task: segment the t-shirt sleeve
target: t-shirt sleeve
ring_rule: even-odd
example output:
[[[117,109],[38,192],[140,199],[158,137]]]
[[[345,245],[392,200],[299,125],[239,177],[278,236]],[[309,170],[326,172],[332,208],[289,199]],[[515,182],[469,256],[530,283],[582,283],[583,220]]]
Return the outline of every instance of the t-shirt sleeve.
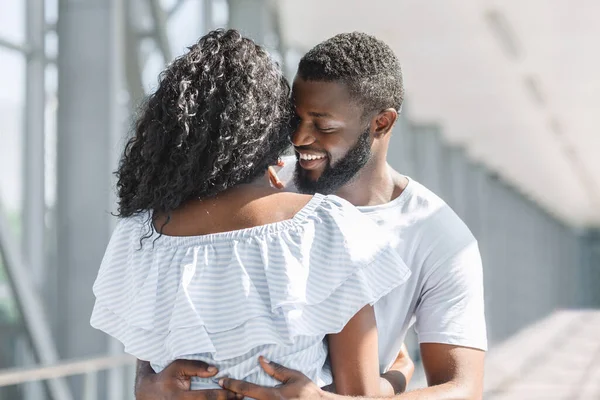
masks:
[[[487,350],[487,342],[484,307],[482,263],[477,241],[473,238],[450,257],[441,261],[433,267],[429,276],[425,278],[423,289],[416,311],[416,323],[415,328],[420,343],[441,343]]]

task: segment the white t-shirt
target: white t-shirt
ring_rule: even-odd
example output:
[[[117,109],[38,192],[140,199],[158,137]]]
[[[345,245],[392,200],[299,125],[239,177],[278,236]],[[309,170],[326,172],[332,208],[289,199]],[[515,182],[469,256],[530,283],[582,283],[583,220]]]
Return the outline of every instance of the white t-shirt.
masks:
[[[397,356],[409,328],[414,324],[420,343],[442,343],[487,350],[487,342],[484,309],[482,263],[476,239],[465,224],[445,202],[421,184],[409,178],[408,185],[399,197],[384,205],[357,208],[370,217],[383,229],[392,232],[397,239],[396,249],[411,271],[411,275],[406,283],[385,296],[375,304],[379,341],[379,356],[381,372],[387,371]],[[279,175],[282,180],[291,177],[290,169],[295,168],[295,159],[287,159]],[[293,189],[290,183],[286,185],[287,190]]]

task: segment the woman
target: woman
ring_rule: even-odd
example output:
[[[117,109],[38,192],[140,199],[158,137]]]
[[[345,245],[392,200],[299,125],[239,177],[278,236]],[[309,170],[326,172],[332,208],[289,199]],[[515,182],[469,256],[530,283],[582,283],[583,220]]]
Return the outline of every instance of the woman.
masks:
[[[118,170],[119,222],[109,244],[94,287],[96,298],[91,324],[123,342],[127,352],[150,362],[157,372],[176,359],[199,359],[219,368],[219,374],[264,385],[278,384],[257,365],[259,355],[302,371],[320,386],[334,384],[338,393],[353,395],[379,395],[379,381],[376,326],[371,304],[406,281],[410,272],[375,225],[345,201],[335,196],[311,196],[281,192],[271,187],[263,175],[288,146],[292,112],[289,100],[289,87],[281,72],[261,47],[232,30],[209,32],[162,73],[158,88],[141,110],[133,139],[129,140]],[[192,389],[219,388],[214,379],[193,379]],[[328,336],[331,369],[326,361]]]

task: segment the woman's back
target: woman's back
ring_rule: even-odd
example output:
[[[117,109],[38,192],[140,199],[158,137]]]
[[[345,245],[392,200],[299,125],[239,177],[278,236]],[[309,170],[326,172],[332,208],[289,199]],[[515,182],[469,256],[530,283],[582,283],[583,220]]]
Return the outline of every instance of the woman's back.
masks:
[[[301,371],[322,386],[332,384],[331,371],[326,363],[327,349],[324,339],[326,334],[340,332],[351,318],[364,306],[373,303],[408,279],[409,271],[373,223],[347,202],[334,196],[306,196],[278,193],[256,198],[252,189],[238,193],[239,199],[222,199],[182,208],[173,214],[173,232],[186,235],[167,235],[154,232],[139,245],[145,231],[146,214],[120,221],[107,249],[94,289],[97,300],[92,317],[92,325],[124,342],[126,351],[148,362],[158,371],[175,359],[182,358],[202,360],[219,368],[220,374],[264,385],[277,384],[257,365],[257,357],[261,355]],[[194,378],[192,389],[205,389],[218,387],[211,379]],[[269,207],[273,207],[273,215],[284,215],[297,206],[301,207],[291,218],[268,222]],[[237,230],[221,231],[231,220],[248,221]],[[246,204],[229,219],[226,213],[226,206]],[[200,234],[205,218],[217,233]],[[205,215],[210,209],[216,210],[211,218]],[[177,231],[179,221],[185,227]]]
[[[240,185],[216,196],[202,200],[194,200],[173,211],[168,215],[159,215],[154,222],[155,227],[160,230],[162,226],[162,233],[171,236],[197,236],[244,229],[279,222],[293,218],[310,200],[313,196],[279,191],[270,187],[266,178],[263,183]]]

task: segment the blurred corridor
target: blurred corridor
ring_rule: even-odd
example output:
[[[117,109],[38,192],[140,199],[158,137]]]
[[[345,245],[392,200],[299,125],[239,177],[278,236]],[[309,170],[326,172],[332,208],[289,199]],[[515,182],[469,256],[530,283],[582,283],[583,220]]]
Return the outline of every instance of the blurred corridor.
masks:
[[[0,0],[0,323],[0,400],[132,399],[132,364],[119,345],[88,325],[94,299],[91,287],[114,224],[114,171],[136,107],[154,87],[161,68],[206,32],[220,26],[237,28],[268,48],[292,80],[300,57],[315,44],[339,32],[360,30],[371,33],[390,44],[402,62],[406,91],[404,108],[395,130],[388,159],[394,168],[424,184],[446,201],[467,224],[479,241],[484,267],[486,309],[490,350],[487,366],[486,399],[600,399],[600,315],[593,308],[600,308],[600,156],[600,23],[600,2],[589,0],[475,1],[335,0]],[[74,361],[84,361],[30,376],[34,383],[24,383],[15,369]],[[407,340],[413,356],[418,360],[418,349],[412,337]],[[426,384],[417,377],[413,385]]]

